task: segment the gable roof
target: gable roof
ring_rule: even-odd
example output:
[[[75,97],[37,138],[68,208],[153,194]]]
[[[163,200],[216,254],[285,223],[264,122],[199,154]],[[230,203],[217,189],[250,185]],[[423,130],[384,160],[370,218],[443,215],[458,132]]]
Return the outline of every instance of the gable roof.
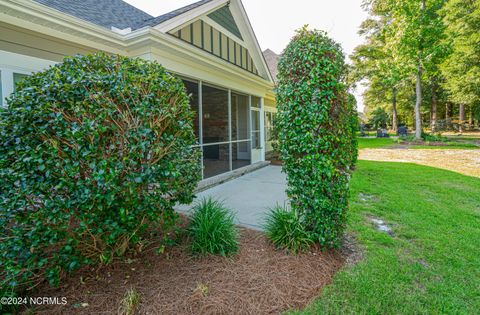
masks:
[[[243,40],[240,30],[239,30],[237,25],[231,12],[228,5],[212,12],[207,16],[216,22],[234,35]]]
[[[266,49],[263,53],[266,62],[269,70],[274,80],[275,82],[278,71],[278,63],[280,59],[280,55],[278,55],[270,49]]]
[[[109,29],[113,27],[120,29],[130,28],[133,30],[148,26],[154,26],[191,10],[213,0],[202,0],[162,15],[155,17],[121,0],[32,0],[36,2],[81,19]]]
[[[37,0],[34,1],[62,12],[76,17],[81,19],[109,29],[113,26],[119,29],[125,29],[142,21],[153,18],[152,16],[136,8],[121,0]]]
[[[208,18],[222,28],[243,40],[243,44],[248,51],[258,71],[258,75],[268,81],[273,82],[272,76],[268,68],[256,37],[241,0],[202,0],[162,15],[154,17],[122,0],[32,0],[35,2],[61,12],[116,32],[125,31],[122,35],[136,32],[143,28],[150,27],[159,32],[166,34],[177,28],[181,27],[201,18]],[[213,12],[220,10],[217,15]],[[233,25],[224,25],[229,23]],[[215,20],[210,17],[214,16]]]
[[[178,16],[205,4],[212,1],[213,0],[202,0],[183,7],[162,15],[156,17],[152,17],[148,19],[142,21],[132,26],[132,29],[138,29],[147,26],[153,26],[157,25],[177,16]]]

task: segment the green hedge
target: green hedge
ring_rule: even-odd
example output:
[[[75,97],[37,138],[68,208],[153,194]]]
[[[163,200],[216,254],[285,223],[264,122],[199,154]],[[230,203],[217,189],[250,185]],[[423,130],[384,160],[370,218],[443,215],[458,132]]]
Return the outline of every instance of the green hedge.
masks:
[[[280,156],[288,179],[287,193],[291,199],[292,208],[302,216],[303,222],[313,241],[327,247],[338,246],[345,224],[346,211],[348,207],[348,184],[351,170],[356,160],[357,148],[355,137],[357,118],[354,101],[350,99],[343,82],[346,68],[341,47],[322,32],[309,30],[302,28],[296,35],[285,50],[279,63],[277,98],[278,110],[277,118]]]
[[[154,62],[100,53],[94,55],[66,58],[64,62],[29,77],[18,85],[16,91],[8,101],[8,109],[0,113],[0,274],[2,295],[13,293],[47,279],[54,285],[58,283],[61,276],[86,264],[107,263],[134,247],[141,248],[146,229],[162,232],[174,223],[176,216],[172,208],[176,202],[189,203],[193,198],[193,191],[199,179],[199,152],[193,148],[195,138],[189,101],[183,83]]]

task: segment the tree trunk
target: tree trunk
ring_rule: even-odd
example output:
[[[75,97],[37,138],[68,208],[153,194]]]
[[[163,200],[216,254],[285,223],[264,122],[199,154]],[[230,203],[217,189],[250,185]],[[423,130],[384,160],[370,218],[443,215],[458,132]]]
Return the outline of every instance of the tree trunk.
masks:
[[[422,125],[420,109],[421,109],[422,97],[421,77],[422,75],[422,63],[423,41],[420,37],[420,42],[418,54],[418,63],[416,83],[416,93],[415,116],[415,136],[417,140],[420,140],[422,135]],[[426,0],[422,0],[421,7],[422,15],[424,14],[426,7]]]
[[[397,132],[398,126],[398,120],[396,102],[397,104],[397,89],[395,88],[393,88],[392,93],[393,94],[392,101],[392,127],[393,131]]]
[[[450,103],[447,102],[446,104],[445,111],[445,126],[446,130],[449,130],[451,126],[450,109]]]
[[[434,83],[432,93],[431,112],[431,131],[432,133],[436,132],[437,114],[437,97],[435,84]]]
[[[469,128],[473,128],[474,123],[473,114],[473,106],[470,107],[469,118]]]
[[[463,126],[465,119],[465,106],[464,104],[460,104],[459,107],[459,132],[462,133],[463,133],[464,129],[464,126]]]
[[[417,140],[420,140],[422,135],[422,124],[420,110],[421,105],[422,101],[422,91],[421,82],[422,70],[421,61],[419,60],[417,71],[416,86],[416,94],[415,115],[415,136]]]

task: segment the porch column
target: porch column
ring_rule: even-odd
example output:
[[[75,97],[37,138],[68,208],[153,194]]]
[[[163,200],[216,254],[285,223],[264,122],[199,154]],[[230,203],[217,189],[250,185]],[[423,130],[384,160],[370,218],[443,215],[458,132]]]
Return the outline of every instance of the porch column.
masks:
[[[262,96],[260,99],[260,136],[261,156],[261,161],[265,161],[265,153],[266,149],[265,136],[265,120],[264,99]]]
[[[199,142],[201,153],[201,162],[200,160],[201,166],[201,178],[203,181],[204,177],[204,169],[203,148],[203,103],[202,88],[203,83],[200,79],[198,82],[198,113],[199,119],[198,123],[199,127]]]
[[[228,92],[228,131],[229,151],[229,170],[231,171],[233,170],[233,166],[232,155],[233,155],[232,148],[232,118],[231,99],[232,99],[231,94],[231,89],[229,89]]]

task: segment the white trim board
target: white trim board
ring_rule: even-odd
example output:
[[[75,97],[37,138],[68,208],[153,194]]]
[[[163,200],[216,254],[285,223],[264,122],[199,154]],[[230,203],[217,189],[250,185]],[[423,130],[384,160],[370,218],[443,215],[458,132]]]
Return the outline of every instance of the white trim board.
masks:
[[[161,23],[154,27],[156,29],[164,33],[169,32],[177,28],[182,27],[194,20],[204,15],[207,15],[228,3],[228,0],[214,0],[204,4],[194,9],[188,11],[175,17]]]
[[[175,30],[204,17],[210,13],[220,8],[224,5],[229,5],[233,17],[242,35],[245,48],[247,48],[260,76],[273,83],[273,79],[267,66],[260,47],[241,0],[214,0],[205,4],[164,22],[154,27],[154,29],[161,31],[163,33],[167,33]],[[219,25],[215,23],[217,27]]]

